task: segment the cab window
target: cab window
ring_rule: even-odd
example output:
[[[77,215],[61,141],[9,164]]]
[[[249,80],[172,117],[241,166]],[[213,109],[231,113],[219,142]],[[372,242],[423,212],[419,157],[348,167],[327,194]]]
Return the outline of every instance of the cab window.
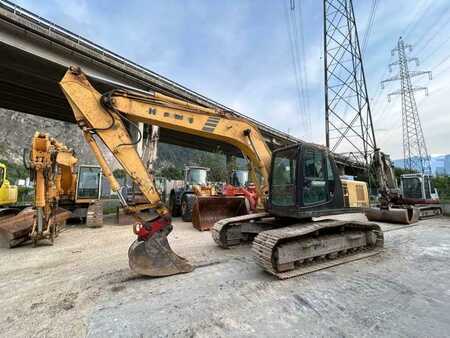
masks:
[[[287,150],[275,153],[273,163],[271,192],[272,204],[276,206],[294,206],[296,202],[296,172],[297,152],[297,148]]]
[[[403,193],[404,197],[409,198],[414,198],[418,199],[422,198],[422,187],[420,179],[415,177],[412,177],[408,178],[402,178],[403,189]]]
[[[303,159],[303,202],[305,206],[325,202],[327,199],[327,188],[325,172],[323,151],[316,149],[305,149]],[[326,168],[327,170],[331,170],[331,166]]]
[[[81,167],[79,168],[77,197],[81,199],[95,199],[99,197],[100,181],[101,173],[101,169],[97,167]]]

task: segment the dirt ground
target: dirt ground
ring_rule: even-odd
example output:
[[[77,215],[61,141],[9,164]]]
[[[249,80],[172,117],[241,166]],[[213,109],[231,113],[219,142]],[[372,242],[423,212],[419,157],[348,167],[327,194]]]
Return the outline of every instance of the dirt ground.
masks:
[[[199,232],[186,223],[175,221],[175,229],[169,239],[174,250],[191,261],[196,267],[193,273],[156,279],[139,277],[128,269],[127,248],[134,238],[130,226],[107,225],[97,229],[77,227],[68,228],[58,237],[54,246],[24,247],[13,249],[0,249],[0,325],[2,337],[201,337],[227,336],[236,337],[360,336],[412,336],[445,337],[450,331],[450,218],[437,218],[419,222],[417,226],[406,227],[382,224],[385,231],[385,250],[380,255],[284,281],[280,281],[261,271],[251,258],[249,246],[243,246],[229,250],[223,250],[215,246],[209,232]]]

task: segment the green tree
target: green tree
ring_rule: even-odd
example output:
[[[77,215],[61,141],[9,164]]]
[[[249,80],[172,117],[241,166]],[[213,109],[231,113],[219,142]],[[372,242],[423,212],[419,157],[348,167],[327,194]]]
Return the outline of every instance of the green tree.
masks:
[[[114,169],[113,172],[114,177],[120,179],[124,178],[126,175],[126,173],[124,169],[120,168],[116,169]]]
[[[450,201],[450,177],[446,175],[444,176],[438,176],[433,178],[433,183],[439,194],[441,200],[444,201]]]
[[[157,170],[156,175],[159,176],[163,177],[170,180],[179,180],[183,179],[183,171],[181,168],[177,168],[174,166],[167,166]]]

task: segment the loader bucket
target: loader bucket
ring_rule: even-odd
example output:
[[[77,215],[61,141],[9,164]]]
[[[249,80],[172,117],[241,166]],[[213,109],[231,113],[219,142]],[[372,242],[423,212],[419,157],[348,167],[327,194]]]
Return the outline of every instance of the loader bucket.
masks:
[[[145,240],[136,239],[131,245],[128,251],[129,263],[130,268],[135,272],[142,275],[154,277],[160,277],[183,273],[191,272],[193,268],[188,262],[187,260],[175,254],[168,243],[167,236],[171,230],[171,226],[158,232],[157,232]]]
[[[197,201],[193,205],[192,223],[195,228],[201,231],[210,230],[217,221],[227,218],[249,214],[246,204],[245,197],[241,196],[210,196],[206,197],[197,197]]]
[[[33,209],[30,207],[20,211],[21,210],[12,209],[4,210],[0,215],[0,248],[11,248],[20,244],[30,239],[30,234],[32,229],[35,213]]]
[[[405,224],[409,224],[416,223],[419,218],[419,210],[416,208],[391,208],[387,209],[375,208],[369,208],[365,210],[365,214],[369,221],[377,221],[391,223]]]

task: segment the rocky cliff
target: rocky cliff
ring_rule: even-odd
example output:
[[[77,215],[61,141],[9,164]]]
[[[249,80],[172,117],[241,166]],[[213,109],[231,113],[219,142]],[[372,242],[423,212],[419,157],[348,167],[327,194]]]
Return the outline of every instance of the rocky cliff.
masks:
[[[96,164],[96,160],[87,144],[85,142],[81,132],[77,126],[73,124],[32,115],[6,110],[0,108],[0,160],[6,161],[18,164],[22,164],[22,159],[23,149],[31,147],[31,141],[33,136],[36,131],[41,131],[47,133],[61,142],[75,150],[80,164]],[[226,170],[225,155],[216,153],[207,153],[202,151],[161,143],[158,152],[158,158],[156,169],[158,175],[175,176],[171,178],[182,178],[182,170],[185,165],[199,165],[211,168],[212,179],[217,180],[224,180],[226,176]],[[106,156],[113,169],[119,168],[112,155],[106,152]],[[166,169],[175,168],[177,172],[169,174]]]
[[[18,164],[22,163],[22,154],[25,147],[30,148],[32,137],[36,131],[40,131],[48,133],[59,141],[74,149],[81,164],[95,164],[95,159],[90,150],[84,142],[81,131],[76,125],[64,122],[27,114],[10,111],[11,110],[0,109],[0,158]]]

